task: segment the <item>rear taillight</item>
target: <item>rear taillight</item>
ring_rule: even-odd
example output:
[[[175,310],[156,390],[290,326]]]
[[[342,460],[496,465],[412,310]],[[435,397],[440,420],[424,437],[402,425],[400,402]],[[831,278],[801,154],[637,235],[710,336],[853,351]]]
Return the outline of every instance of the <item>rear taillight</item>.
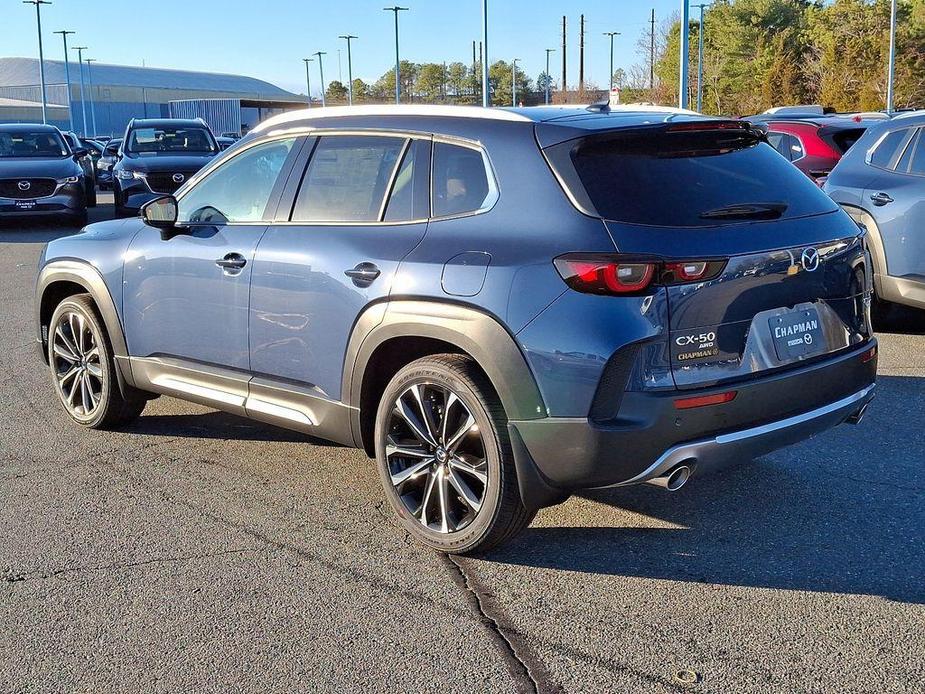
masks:
[[[862,363],[867,363],[873,360],[877,355],[877,347],[873,346],[868,350],[864,352],[861,356]]]
[[[569,254],[555,259],[554,264],[561,277],[572,289],[585,293],[612,295],[622,295],[642,293],[654,284],[671,285],[710,280],[719,275],[725,266],[725,261],[709,260],[676,261],[666,262],[651,259],[595,254]]]
[[[629,294],[639,292],[649,286],[655,273],[656,263],[617,261],[608,259],[578,258],[565,256],[558,258],[554,261],[559,274],[570,287],[583,293],[606,294]]]

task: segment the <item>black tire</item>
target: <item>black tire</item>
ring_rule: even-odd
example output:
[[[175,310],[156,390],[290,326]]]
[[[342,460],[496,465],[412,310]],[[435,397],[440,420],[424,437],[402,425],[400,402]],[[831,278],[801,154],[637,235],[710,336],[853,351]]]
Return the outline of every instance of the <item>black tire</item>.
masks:
[[[60,402],[72,420],[85,427],[93,429],[116,429],[137,418],[145,407],[146,401],[140,392],[124,398],[117,382],[111,345],[103,323],[90,296],[86,294],[77,294],[64,299],[56,308],[50,321],[47,351],[53,386]],[[77,374],[62,382],[62,378],[73,371],[78,363]],[[84,378],[90,395],[84,396],[83,384],[77,380]],[[78,398],[83,402],[75,405]],[[97,353],[93,356],[94,347]]]
[[[87,208],[95,208],[97,205],[97,194],[96,187],[95,183],[90,186],[88,191],[87,202]]]
[[[875,292],[871,306],[871,318],[872,324],[875,330],[879,330],[891,327],[896,315],[896,304],[884,300],[878,297]]]
[[[422,358],[403,367],[391,380],[385,389],[377,411],[375,438],[377,465],[386,496],[403,527],[421,542],[439,551],[456,554],[482,553],[511,539],[529,525],[537,511],[525,509],[521,499],[504,408],[488,379],[469,357],[452,354],[442,354]],[[438,446],[428,446],[420,436],[420,447],[414,447],[414,457],[403,456],[393,448],[391,463],[386,452],[387,444],[394,445],[412,430],[398,413],[399,401],[409,393],[424,393],[430,415],[433,429],[442,431]],[[443,521],[437,520],[437,528],[424,524],[428,519],[426,489],[427,485],[443,485],[438,501]],[[466,503],[458,485],[460,478],[469,482],[462,488],[476,498],[475,488],[483,493],[476,511],[471,503]],[[449,505],[466,512],[462,522],[453,519],[454,530],[446,520]],[[392,476],[423,465],[427,466],[396,486]],[[451,438],[449,421],[454,414],[456,434],[465,431],[457,443],[444,446]],[[465,475],[465,466],[472,470],[476,467],[487,475],[487,481]],[[459,453],[465,445],[481,452],[482,456]],[[420,408],[423,418],[429,416]],[[417,511],[411,508],[418,502]]]

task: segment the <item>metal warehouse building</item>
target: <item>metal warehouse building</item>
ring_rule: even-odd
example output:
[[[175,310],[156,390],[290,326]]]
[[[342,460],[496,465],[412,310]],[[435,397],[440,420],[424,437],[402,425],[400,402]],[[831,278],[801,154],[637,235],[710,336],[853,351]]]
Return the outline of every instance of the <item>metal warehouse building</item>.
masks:
[[[204,117],[216,133],[246,131],[268,116],[283,110],[304,107],[307,97],[289,92],[262,80],[236,75],[93,63],[91,68],[83,66],[85,101],[81,99],[80,70],[76,62],[70,62],[70,95],[68,99],[65,65],[62,61],[46,60],[44,64],[49,123],[69,130],[68,103],[73,117],[73,129],[82,134],[120,136],[132,117]],[[41,122],[41,92],[38,59],[12,57],[0,59],[0,122]],[[86,113],[86,127],[82,124]]]

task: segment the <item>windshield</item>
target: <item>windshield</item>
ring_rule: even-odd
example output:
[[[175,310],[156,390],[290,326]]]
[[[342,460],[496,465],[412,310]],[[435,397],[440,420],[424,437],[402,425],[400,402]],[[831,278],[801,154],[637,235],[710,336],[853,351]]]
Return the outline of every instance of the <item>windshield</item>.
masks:
[[[216,152],[217,148],[211,134],[203,127],[166,126],[162,127],[144,127],[133,129],[130,135],[128,145],[125,150],[132,153],[161,152],[179,153],[194,152]]]
[[[50,131],[40,132],[25,131],[6,131],[0,132],[0,158],[10,158],[29,157],[33,158],[52,157],[57,158],[69,156],[69,151],[63,139],[59,133]]]
[[[590,137],[576,144],[568,144],[567,155],[580,183],[594,207],[603,218],[626,223],[673,227],[700,227],[754,220],[793,218],[828,212],[838,207],[801,172],[766,143],[759,141],[754,134],[730,129],[698,132],[651,129],[634,131],[628,130],[599,137]]]

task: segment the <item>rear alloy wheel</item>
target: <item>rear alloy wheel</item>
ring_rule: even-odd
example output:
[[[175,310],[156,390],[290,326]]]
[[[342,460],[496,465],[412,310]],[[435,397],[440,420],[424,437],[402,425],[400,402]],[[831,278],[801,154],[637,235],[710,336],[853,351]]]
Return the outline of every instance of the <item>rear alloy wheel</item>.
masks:
[[[48,357],[55,389],[62,404],[73,420],[90,428],[110,428],[118,426],[137,417],[145,406],[145,401],[140,395],[127,398],[123,396],[115,379],[115,368],[108,340],[93,303],[88,295],[76,295],[63,300],[56,309],[50,322],[48,336]]]
[[[456,355],[440,355],[419,360],[403,368],[388,385],[379,408],[376,427],[376,446],[380,472],[387,496],[403,525],[423,542],[439,550],[457,553],[483,551],[510,538],[529,524],[533,516],[521,503],[503,408],[483,374],[470,359]]]

